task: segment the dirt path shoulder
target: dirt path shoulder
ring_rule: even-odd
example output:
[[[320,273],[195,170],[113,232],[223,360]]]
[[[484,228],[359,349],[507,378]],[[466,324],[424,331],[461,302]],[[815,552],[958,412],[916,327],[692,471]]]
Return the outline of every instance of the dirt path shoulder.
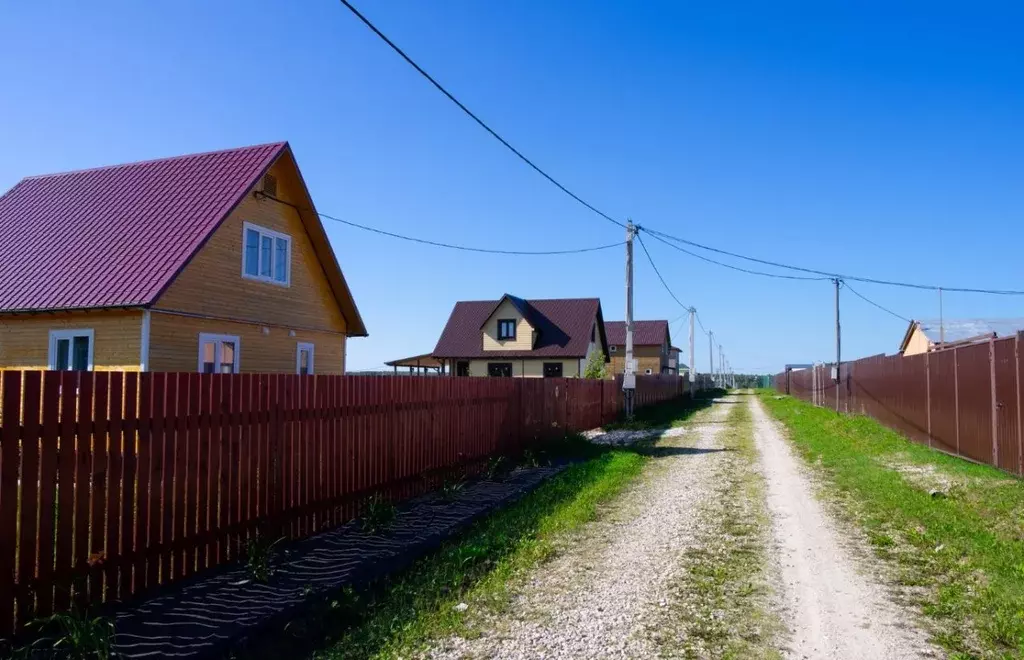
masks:
[[[940,656],[939,652],[926,642],[926,635],[913,624],[911,616],[890,600],[882,586],[870,576],[870,559],[855,551],[856,540],[839,528],[816,498],[805,468],[783,438],[775,421],[769,418],[760,401],[750,396],[754,416],[756,442],[766,483],[767,504],[772,517],[774,555],[778,558],[785,617],[792,636],[785,655],[795,658],[859,660],[865,658],[901,659]]]

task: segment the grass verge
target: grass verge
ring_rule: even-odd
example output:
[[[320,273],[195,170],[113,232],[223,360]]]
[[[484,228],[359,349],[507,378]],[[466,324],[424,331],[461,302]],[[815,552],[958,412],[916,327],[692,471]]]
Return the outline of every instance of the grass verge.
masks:
[[[619,430],[629,430],[633,431],[678,426],[683,424],[686,420],[679,417],[679,402],[670,401],[653,405],[637,410],[632,421],[627,421],[624,417],[603,427],[606,431]],[[692,403],[699,407],[706,406],[711,400],[725,395],[725,390],[719,389],[712,389],[698,392]]]
[[[700,512],[701,530],[694,547],[684,556],[684,569],[671,586],[670,619],[656,634],[663,648],[672,648],[686,658],[779,658],[776,641],[783,630],[782,623],[767,604],[771,594],[767,575],[768,559],[766,552],[770,537],[770,519],[765,503],[765,483],[756,469],[757,452],[754,442],[752,416],[742,394],[737,405],[733,405],[717,438],[729,452],[714,478],[716,491]]]
[[[486,518],[403,573],[365,593],[348,591],[329,599],[303,619],[290,622],[283,634],[258,640],[233,656],[249,658],[308,657],[324,659],[413,657],[433,640],[456,634],[466,636],[475,634],[459,604],[464,602],[475,611],[481,607],[498,613],[509,605],[511,585],[537,565],[555,556],[558,539],[597,516],[599,505],[622,491],[641,471],[647,459],[643,448],[607,448],[571,443],[580,460],[510,506]],[[702,400],[691,402],[675,402],[661,405],[675,419],[684,420],[709,402]]]
[[[776,398],[771,392],[760,393],[769,411],[786,425],[791,442],[820,475],[823,492],[838,504],[840,510],[862,526],[876,554],[889,562],[893,579],[903,595],[927,615],[935,642],[949,650],[952,658],[1024,658],[1024,482],[995,469],[964,461],[911,442],[870,418],[841,416],[789,397]]]

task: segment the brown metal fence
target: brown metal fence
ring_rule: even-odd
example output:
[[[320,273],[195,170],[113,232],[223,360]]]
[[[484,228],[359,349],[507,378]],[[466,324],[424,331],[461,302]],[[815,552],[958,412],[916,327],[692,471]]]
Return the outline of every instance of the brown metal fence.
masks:
[[[621,381],[566,379],[415,378],[241,374],[2,371],[0,383],[0,638],[36,617],[67,609],[72,605],[121,600],[239,558],[247,540],[259,530],[297,540],[357,517],[365,498],[378,493],[397,501],[436,487],[444,476],[475,471],[492,455],[516,452],[615,420],[621,406]],[[688,391],[686,380],[677,377],[637,376],[637,404],[641,406],[677,398]]]
[[[774,384],[776,390],[840,412],[867,415],[913,440],[940,450],[1024,476],[1024,451],[1021,380],[1024,376],[1024,362],[1020,355],[1024,334],[955,348],[912,356],[876,356],[840,365],[839,384],[833,382],[832,365],[819,365],[810,369],[775,375]]]

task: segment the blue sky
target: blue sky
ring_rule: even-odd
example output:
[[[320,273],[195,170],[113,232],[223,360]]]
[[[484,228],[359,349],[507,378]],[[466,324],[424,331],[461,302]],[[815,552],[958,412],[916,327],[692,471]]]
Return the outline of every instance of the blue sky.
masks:
[[[945,285],[1024,289],[1020,250],[1024,224],[1024,10],[1009,3],[815,3],[543,2],[364,0],[356,6],[471,108],[567,186],[609,214],[724,249],[828,270]],[[396,232],[477,246],[557,250],[619,241],[623,232],[561,194],[471,122],[336,2],[195,2],[12,3],[0,18],[0,139],[0,189],[27,175],[285,139],[290,141],[320,211]],[[349,344],[349,367],[359,370],[432,349],[455,300],[496,298],[506,291],[525,297],[601,297],[606,319],[622,319],[624,303],[622,255],[618,250],[567,257],[493,257],[411,245],[326,221],[329,235],[371,334]],[[648,239],[648,248],[682,302],[696,306],[738,370],[774,371],[786,362],[829,359],[834,352],[831,284],[756,278],[695,260]],[[844,294],[844,358],[895,351],[906,324]],[[682,313],[637,253],[636,318],[675,318]],[[856,290],[908,317],[937,317],[936,294],[855,283]],[[944,310],[949,317],[1024,316],[1021,299],[947,293]],[[697,367],[707,369],[707,341],[698,341]],[[685,346],[685,327],[674,326],[675,344]]]

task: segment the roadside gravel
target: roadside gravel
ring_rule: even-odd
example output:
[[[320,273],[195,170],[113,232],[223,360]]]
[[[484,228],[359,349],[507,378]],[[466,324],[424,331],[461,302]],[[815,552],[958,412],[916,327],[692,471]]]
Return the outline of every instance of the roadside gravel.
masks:
[[[661,436],[642,480],[621,496],[580,534],[569,540],[557,558],[537,570],[531,580],[520,588],[510,607],[501,613],[466,611],[473,629],[481,634],[473,639],[453,638],[441,641],[426,656],[438,659],[478,658],[655,658],[661,654],[644,623],[668,604],[670,583],[682,564],[680,558],[699,536],[699,508],[714,492],[712,481],[717,463],[725,459],[715,438],[733,400],[722,401],[697,415],[683,431]]]

